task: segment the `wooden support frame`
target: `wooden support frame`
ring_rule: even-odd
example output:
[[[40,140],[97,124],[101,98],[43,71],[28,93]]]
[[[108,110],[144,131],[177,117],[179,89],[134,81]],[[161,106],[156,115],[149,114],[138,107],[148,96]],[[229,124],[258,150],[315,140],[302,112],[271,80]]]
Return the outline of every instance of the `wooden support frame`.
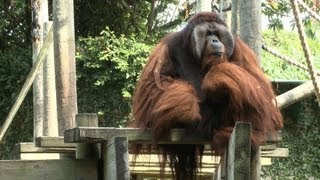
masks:
[[[136,143],[149,144],[153,143],[152,138],[152,132],[148,129],[145,130],[137,128],[125,128],[103,127],[76,127],[71,129],[67,129],[64,133],[64,143],[87,142],[94,142],[99,143],[109,139],[113,137],[127,137],[129,142]],[[176,129],[172,130],[168,137],[164,137],[158,141],[159,144],[180,144],[182,140],[184,144],[210,144],[210,139],[203,137],[199,137],[199,135],[187,134],[181,137],[181,131],[182,130]],[[281,140],[281,136],[268,136],[267,142],[273,143]],[[180,136],[181,138],[179,141],[175,139]]]
[[[250,173],[251,151],[251,141],[250,139],[251,123],[237,122],[231,136],[229,141],[229,145],[220,161],[218,168],[216,170],[214,179],[217,180],[227,179],[228,180],[246,180],[250,179]]]
[[[79,159],[89,159],[94,158],[98,159],[100,155],[99,154],[98,147],[96,143],[77,143],[76,146],[76,158]],[[82,126],[93,127],[97,127],[98,125],[98,118],[97,114],[91,113],[82,113],[76,115],[76,126]]]
[[[102,143],[102,154],[104,175],[104,179],[125,179],[129,177],[129,170],[128,149],[127,150],[128,142],[133,143],[152,144],[153,143],[152,135],[150,130],[144,130],[136,128],[124,128],[102,127],[76,127],[65,131],[65,143]],[[220,171],[224,173],[217,179],[225,179],[228,173],[228,179],[259,179],[260,175],[260,161],[261,155],[259,150],[255,152],[251,152],[250,129],[251,131],[250,123],[242,122],[236,124],[234,131],[230,140],[229,148],[227,158],[222,158],[225,166],[220,166]],[[210,144],[210,140],[203,137],[199,137],[191,134],[187,134],[181,129],[173,129],[169,135],[160,139],[159,144],[179,144],[183,142],[183,144]],[[262,155],[273,157],[277,154],[281,154],[285,158],[288,154],[288,150],[279,149],[275,146],[271,145],[267,145],[261,148],[268,151]],[[269,144],[281,140],[281,135],[277,137],[271,136],[267,136]],[[273,153],[276,151],[280,151],[283,153]],[[255,153],[255,157],[251,155]]]
[[[104,175],[103,173],[104,180],[119,180],[130,179],[129,162],[128,141],[126,137],[114,137],[106,141],[102,144],[103,164],[103,169]]]
[[[24,180],[28,179],[33,180],[46,180],[44,179],[50,180],[54,179],[55,180],[98,180],[98,160],[92,160],[94,159],[89,160],[71,159],[61,159],[57,160],[0,160],[0,180]]]
[[[229,141],[229,146],[224,155],[221,159],[219,164],[217,168],[213,180],[220,180],[224,179],[231,180],[245,180],[249,179],[254,180],[260,180],[261,162],[261,147],[254,149],[251,148],[251,143],[250,137],[251,127],[250,123],[237,122]],[[279,148],[278,153],[284,156],[282,157],[288,156],[288,150],[284,148]],[[269,147],[265,147],[265,149],[274,149]]]
[[[227,160],[227,179],[230,180],[245,180],[250,179],[250,168],[251,146],[251,140],[250,135],[251,129],[251,125],[250,123],[246,123],[240,122],[242,123],[236,123],[236,124],[229,141],[229,145],[227,153],[228,153]]]

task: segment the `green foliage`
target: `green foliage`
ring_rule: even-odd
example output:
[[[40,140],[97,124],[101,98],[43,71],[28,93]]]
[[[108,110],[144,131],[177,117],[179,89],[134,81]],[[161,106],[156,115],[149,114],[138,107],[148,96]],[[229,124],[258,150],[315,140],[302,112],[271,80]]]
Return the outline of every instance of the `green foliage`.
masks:
[[[264,168],[265,176],[274,179],[308,179],[312,177],[316,179],[320,178],[319,167],[320,148],[319,143],[320,136],[318,135],[319,129],[318,123],[320,114],[320,110],[315,101],[315,97],[311,97],[282,110],[284,118],[284,127],[282,131],[283,137],[282,143],[279,147],[285,147],[289,149],[289,157],[281,159],[274,159],[272,166]],[[264,43],[269,47],[276,50],[282,54],[290,58],[306,65],[306,61],[304,57],[300,41],[296,32],[277,30],[276,31],[268,30],[263,33]],[[262,56],[262,67],[271,79],[304,80],[310,79],[308,71],[302,70],[272,55],[267,52],[263,51]],[[309,38],[308,43],[314,60],[313,62],[318,70],[320,66],[320,61],[316,61],[320,58],[319,49],[320,51],[320,45],[317,40]]]
[[[132,36],[128,38],[123,35],[117,36],[107,28],[101,32],[100,36],[84,38],[81,38],[78,43],[77,54],[77,71],[78,81],[77,79],[79,112],[83,111],[92,112],[98,112],[102,125],[107,126],[122,126],[127,121],[130,110],[130,106],[131,96],[134,90],[135,85],[140,72],[149,54],[151,47],[145,44],[137,42],[137,40]]]
[[[268,30],[263,33],[264,43],[269,47],[276,50],[283,55],[290,58],[292,60],[302,63],[306,65],[306,60],[305,60],[301,44],[298,36],[296,32],[286,31],[279,30],[279,31]],[[280,59],[265,51],[262,51],[262,59],[261,63],[264,70],[270,78],[275,80],[278,79],[303,80],[309,79],[309,72],[301,69],[290,64]],[[320,59],[320,54],[318,53],[320,49],[320,45],[318,41],[314,39],[309,38],[308,43],[311,50],[311,53],[314,60],[313,63],[319,70],[320,66],[320,61],[317,61],[317,59]]]
[[[283,30],[285,27],[290,26],[293,30],[295,27],[295,23],[293,14],[290,2],[285,0],[270,0],[268,1],[264,1],[262,4],[262,10],[263,14],[267,16],[269,24],[268,23],[268,28],[274,30]],[[300,16],[301,16],[304,27],[306,30],[306,34],[311,38],[319,38],[319,23],[316,23],[310,14],[302,8],[300,8]],[[316,1],[308,0],[304,1],[307,5],[317,13],[319,13],[320,12],[319,5]]]
[[[75,11],[75,20],[76,34],[81,37],[94,36],[98,35],[103,30],[105,26],[109,27],[111,31],[114,31],[117,36],[123,34],[128,35],[136,35],[138,39],[143,39],[150,42],[162,36],[164,32],[168,31],[182,22],[182,17],[174,18],[172,17],[173,8],[168,8],[178,4],[178,0],[155,1],[145,0],[137,0],[133,1],[125,0],[117,1],[119,0],[92,1],[82,0],[74,1]]]
[[[30,30],[31,18],[30,1],[14,0],[16,1],[5,0],[7,1],[0,1],[0,51],[9,48],[14,49],[14,47],[19,46],[30,44]]]
[[[319,133],[320,129],[319,125],[320,111],[318,106],[315,101],[315,97],[311,97],[287,108],[282,111],[285,119],[285,125],[283,131],[283,141],[281,146],[289,149],[289,157],[280,159],[274,159],[272,166],[268,167],[264,169],[266,176],[270,176],[274,179],[308,179],[312,177],[316,179],[320,179],[320,158],[320,143],[319,145],[320,137]]]
[[[268,26],[269,29],[277,30],[278,29],[283,29],[284,27],[283,23],[282,18],[283,17],[288,15],[290,10],[290,5],[288,1],[284,0],[281,0],[277,1],[270,1],[262,3],[262,11],[268,18],[269,23]]]
[[[1,53],[0,60],[1,67],[0,68],[0,85],[1,89],[0,94],[0,124],[3,124],[4,120],[7,116],[21,89],[27,75],[31,67],[31,50],[23,48],[16,47],[11,49],[6,50]],[[32,141],[32,129],[33,125],[32,120],[33,115],[32,110],[32,89],[22,104],[9,129],[3,141],[0,145],[0,159],[7,159],[12,157],[12,153],[13,149],[15,143],[20,142]]]

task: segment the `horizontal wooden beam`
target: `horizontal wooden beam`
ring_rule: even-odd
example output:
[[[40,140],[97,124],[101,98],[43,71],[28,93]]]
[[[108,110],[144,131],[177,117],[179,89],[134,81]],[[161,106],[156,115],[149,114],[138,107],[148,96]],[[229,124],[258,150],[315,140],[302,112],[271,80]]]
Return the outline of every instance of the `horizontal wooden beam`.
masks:
[[[261,157],[277,158],[282,158],[289,157],[289,150],[286,148],[277,148],[273,150],[269,150],[269,151],[267,150],[263,151],[262,149],[261,153]]]
[[[54,147],[37,147],[32,143],[34,142],[24,142],[16,144],[15,148],[16,152],[21,153],[75,153],[75,148],[73,147],[64,147],[60,148]]]
[[[45,137],[39,137],[35,139],[35,146],[39,147],[56,148],[75,148],[76,146],[76,144],[74,143],[66,143],[64,142],[64,138],[63,136],[55,137],[47,137],[43,136]]]
[[[52,179],[57,180],[76,179],[87,180],[98,179],[98,160],[90,160],[68,159],[61,160],[0,160],[0,180],[24,180],[28,179],[33,180],[37,180]]]
[[[150,144],[154,143],[152,134],[150,130],[145,130],[137,128],[125,128],[103,127],[75,127],[77,128],[67,129],[64,133],[64,137],[65,137],[64,141],[67,143],[79,143],[84,142],[89,143],[98,142],[102,142],[109,139],[113,137],[127,137],[129,142],[132,143]],[[173,129],[170,134],[166,137],[161,138],[157,144],[210,144],[210,139],[189,133],[189,134],[185,133],[180,129]],[[276,135],[267,135],[267,142],[276,142],[280,140],[282,136]]]

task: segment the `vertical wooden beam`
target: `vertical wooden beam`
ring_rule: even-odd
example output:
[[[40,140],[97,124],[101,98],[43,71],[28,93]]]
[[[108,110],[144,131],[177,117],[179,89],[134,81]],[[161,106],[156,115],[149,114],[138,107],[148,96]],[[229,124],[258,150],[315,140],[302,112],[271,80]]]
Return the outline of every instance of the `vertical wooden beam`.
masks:
[[[78,159],[82,159],[99,158],[99,154],[97,144],[95,143],[77,143],[76,146],[76,158]],[[93,113],[82,113],[76,115],[76,126],[81,127],[98,127],[98,119],[97,114]]]
[[[53,0],[52,7],[53,5],[53,17],[54,39],[54,47],[55,69],[56,75],[57,97],[57,109],[58,115],[59,135],[63,136],[64,130],[71,128],[75,126],[75,116],[77,113],[77,103],[76,80],[75,50],[74,16],[74,11],[73,0]]]
[[[115,137],[110,139],[105,143],[103,143],[103,152],[104,170],[103,168],[104,174],[104,180],[125,180],[130,179],[129,165],[128,156],[129,158],[128,147],[128,141],[126,137]]]
[[[44,126],[43,135],[46,136],[57,137],[58,135],[58,129],[57,110],[56,93],[55,74],[54,59],[54,55],[53,42],[52,42],[48,50],[44,63],[43,67],[44,71],[43,83],[44,87]],[[49,21],[44,23],[44,36],[46,37],[47,34],[49,30],[52,26],[52,21]]]
[[[197,0],[196,3],[196,10],[197,14],[199,12],[210,12],[212,11],[211,4],[212,1],[210,0]]]
[[[215,168],[215,173],[213,179],[214,180],[220,180],[227,179],[227,162],[228,154],[228,150],[226,149],[222,157],[221,158],[219,163],[216,169]]]
[[[251,142],[250,137],[251,125],[250,123],[242,122],[237,122],[233,131],[231,137],[229,141],[228,156],[228,163],[227,168],[228,168],[227,172],[228,176],[227,179],[230,180],[249,180],[250,178],[250,168],[251,146]]]
[[[255,53],[257,57],[259,62],[260,62],[261,58],[262,36],[262,32],[261,13],[261,0],[241,0],[239,15],[240,24],[240,36],[243,41],[250,47],[252,48]]]
[[[33,85],[33,128],[34,140],[36,139],[35,138],[43,136],[43,67],[41,63],[41,65],[34,80]],[[33,65],[34,65],[39,53],[43,43],[43,19],[42,21],[43,16],[42,12],[43,10],[41,6],[42,6],[42,2],[39,0],[32,0],[31,2],[32,16],[32,28],[31,32],[32,36],[32,48],[33,52],[32,55],[32,59]]]
[[[221,16],[229,28],[231,29],[231,3],[232,3],[231,0],[221,0],[220,3],[220,12],[218,12],[222,15]],[[228,9],[230,10],[227,10]]]
[[[259,146],[257,149],[253,149],[251,152],[250,173],[250,180],[259,180],[261,179],[260,175],[261,169],[261,149]]]
[[[234,36],[238,36],[240,33],[239,26],[240,28],[239,12],[240,6],[241,1],[237,0],[232,0],[231,9],[232,13],[231,11],[231,31]]]

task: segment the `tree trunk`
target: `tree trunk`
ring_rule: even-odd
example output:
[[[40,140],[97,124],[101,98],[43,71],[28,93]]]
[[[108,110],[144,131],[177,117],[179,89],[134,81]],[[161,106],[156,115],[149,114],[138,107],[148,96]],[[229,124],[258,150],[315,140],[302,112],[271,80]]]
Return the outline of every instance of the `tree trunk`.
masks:
[[[230,11],[231,4],[231,0],[221,0],[220,3],[220,12],[221,16],[228,26],[230,29],[231,25],[231,9]]]
[[[43,135],[46,136],[50,136],[54,137],[58,136],[58,130],[57,109],[56,88],[55,75],[54,58],[54,54],[53,43],[52,43],[48,50],[46,58],[44,61],[44,76],[43,80],[44,88],[44,126]],[[44,36],[46,36],[46,34],[52,26],[52,22],[47,21],[44,25]]]
[[[232,15],[238,14],[238,16],[232,16],[235,18],[235,22],[234,31],[239,33],[242,40],[251,47],[257,56],[259,63],[260,61],[260,55],[262,43],[261,34],[262,29],[261,28],[261,4],[260,0],[242,0],[237,2],[233,1],[239,9],[232,10],[235,13]],[[256,180],[261,179],[260,176],[261,167],[260,148],[251,151],[252,157],[251,155],[250,168],[250,179]],[[232,3],[232,9],[235,8]]]
[[[155,8],[157,1],[158,0],[153,0],[149,3],[151,3],[151,9],[148,17],[147,26],[147,34],[150,35],[151,35],[152,30],[153,26],[153,22],[155,14]]]
[[[212,11],[211,4],[211,0],[197,0],[196,3],[196,10],[197,14],[199,12],[210,12]]]
[[[231,9],[231,31],[234,36],[239,36],[240,32],[239,27],[240,29],[239,24],[240,24],[239,19],[239,11],[241,3],[241,1],[236,0],[232,0]]]
[[[34,139],[43,135],[43,71],[42,64],[37,74],[33,84],[33,109]],[[38,0],[33,0],[31,1],[32,13],[32,46],[33,50],[32,59],[33,63],[34,63],[39,53],[42,46],[43,40],[43,10],[41,5],[42,1]]]
[[[64,130],[75,126],[75,114],[77,114],[77,103],[76,80],[75,53],[75,47],[74,24],[74,17],[73,0],[53,0],[53,15],[54,37],[54,48],[56,80],[57,92],[57,105],[58,115],[59,135],[63,135]]]
[[[261,1],[259,0],[241,0],[240,5],[239,14],[239,18],[240,36],[244,41],[247,44],[252,48],[257,56],[259,63],[260,61],[260,55],[262,44],[262,39],[261,16]],[[260,147],[250,152],[254,155],[252,157],[251,155],[250,170],[250,179],[257,180],[262,179],[260,178],[261,164]]]
[[[253,49],[260,63],[261,56],[262,38],[261,13],[261,1],[259,0],[242,0],[241,2],[239,14],[240,19],[240,36],[244,41],[247,45]]]

